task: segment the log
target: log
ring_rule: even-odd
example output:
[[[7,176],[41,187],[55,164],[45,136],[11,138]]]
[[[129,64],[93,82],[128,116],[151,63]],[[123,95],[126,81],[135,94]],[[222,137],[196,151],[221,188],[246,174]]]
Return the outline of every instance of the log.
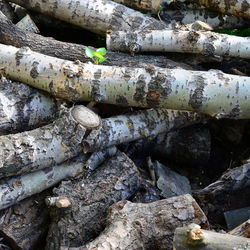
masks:
[[[101,122],[99,117],[93,112],[83,106],[75,106],[69,110],[66,110],[64,115],[53,123],[34,130],[17,134],[1,136],[0,139],[0,176],[4,177],[16,175],[27,172],[31,172],[58,164],[77,155],[82,152],[81,143],[86,131],[97,128]]]
[[[120,3],[131,8],[141,10],[157,11],[159,8],[161,1],[162,0],[139,0],[133,1],[135,0],[114,0],[114,2]]]
[[[250,238],[250,219],[249,219],[243,223],[229,232],[228,233],[232,235],[246,237],[246,238]]]
[[[47,195],[49,195],[49,192],[43,192],[31,198],[29,198],[10,208],[0,211],[0,234],[8,244],[13,248],[10,249],[19,249],[26,250],[41,249],[45,246],[44,239],[47,233],[50,220],[48,208],[46,206],[44,200]],[[2,248],[2,244],[0,249],[5,249],[7,248]]]
[[[14,13],[10,5],[7,0],[1,0],[0,3],[0,10],[6,17],[8,19],[12,21],[14,18]]]
[[[231,169],[223,174],[218,180],[206,187],[200,190],[193,191],[193,195],[203,210],[207,215],[210,222],[219,223],[223,223],[224,220],[223,215],[224,211],[236,209],[243,207],[249,206],[249,200],[245,198],[248,197],[250,189],[250,182],[249,178],[250,174],[250,164],[248,163],[236,168]]]
[[[61,248],[64,250],[68,249],[71,250],[99,249],[145,249],[172,249],[172,242],[175,228],[179,226],[187,225],[192,222],[196,222],[197,224],[201,224],[204,228],[208,228],[208,222],[204,214],[196,202],[189,194],[174,197],[146,204],[138,203],[132,203],[128,201],[120,201],[110,207],[107,219],[107,225],[105,229],[98,238],[84,246],[75,248]]]
[[[32,51],[26,48],[18,49],[12,46],[0,45],[0,66],[7,76],[11,77],[12,79],[22,81],[37,88],[50,92],[53,96],[73,101],[88,101],[93,100],[98,102],[114,104],[126,106],[149,107],[161,107],[166,108],[197,111],[208,114],[217,118],[221,118],[242,119],[250,117],[250,109],[248,104],[250,97],[248,85],[250,78],[242,76],[225,74],[219,71],[200,72],[178,69],[144,68],[135,68],[104,66],[99,65],[76,63],[43,55]]]
[[[219,1],[213,0],[189,0],[187,1],[197,3],[203,5],[204,5],[209,9],[220,12],[224,14],[231,14],[237,16],[239,16],[248,20],[250,19],[250,4],[249,0],[223,0]]]
[[[53,192],[56,197],[67,197],[70,201],[72,205],[67,208],[59,208],[56,206],[51,207],[51,213],[52,221],[48,235],[46,249],[61,249],[62,246],[74,247],[79,246],[96,237],[102,230],[104,226],[104,220],[106,216],[108,208],[113,203],[123,199],[127,199],[138,189],[139,183],[139,172],[134,164],[124,153],[118,152],[115,156],[108,160],[96,171],[87,179],[81,177],[76,180],[61,183],[59,187],[54,189]]]
[[[221,250],[242,249],[249,249],[250,239],[242,237],[233,236],[228,234],[223,234],[205,230],[199,229],[201,228],[197,225],[194,224],[189,226],[176,228],[174,237],[173,248],[177,250],[187,250],[191,249],[204,250]]]
[[[58,41],[52,38],[46,37],[36,34],[30,33],[17,27],[11,22],[5,19],[0,15],[0,42],[4,44],[11,45],[19,48],[22,47],[28,47],[32,50],[47,55],[73,61],[78,60],[85,62],[90,62],[90,58],[85,57],[85,50],[86,46],[78,44],[64,42]],[[188,69],[192,70],[194,68],[186,64],[180,63],[170,60],[165,56],[140,55],[136,55],[133,57],[126,55],[128,54],[109,51],[107,53],[108,60],[103,63],[104,65],[128,67],[145,67],[145,62],[149,65],[161,67],[166,68],[173,68],[180,67],[184,69]]]
[[[85,153],[92,152],[108,147],[126,142],[134,141],[143,138],[147,138],[154,139],[158,134],[182,127],[190,125],[204,121],[204,117],[197,115],[198,114],[183,111],[179,111],[159,109],[150,109],[135,113],[117,116],[105,119],[102,120],[102,126],[97,130],[93,130],[89,135],[84,138],[82,142],[83,146],[83,150]]]
[[[19,22],[15,25],[19,28],[27,31],[33,33],[40,33],[39,29],[38,28],[28,13],[26,16],[19,21]]]
[[[153,18],[114,2],[106,0],[86,0],[80,2],[76,0],[67,1],[65,0],[61,1],[47,0],[46,2],[38,0],[31,0],[27,1],[23,0],[10,0],[13,2],[30,10],[36,11],[59,19],[99,34],[101,35],[105,35],[106,31],[110,29],[117,30],[130,30],[153,29],[163,29],[168,27],[165,24]]]
[[[0,81],[0,135],[5,135],[10,133],[14,133],[21,132],[25,130],[30,130],[47,123],[53,120],[58,116],[59,110],[59,106],[57,102],[46,94],[38,91],[37,90],[26,85],[18,82],[13,82],[9,80],[2,78]]]
[[[212,27],[214,29],[232,29],[245,27],[247,25],[247,21],[245,19],[235,16],[229,15],[225,15],[203,8],[197,9],[193,9],[185,8],[187,9],[176,10],[166,9],[162,11],[161,11],[160,15],[162,20],[168,25],[169,25],[174,22],[179,22],[184,25],[190,24],[195,22],[195,21],[199,20],[206,23]]]
[[[168,52],[191,53],[201,54],[209,56],[215,56],[213,55],[222,56],[239,57],[241,58],[250,59],[250,37],[241,37],[224,34],[219,34],[207,31],[205,32],[200,31],[164,30],[152,30],[150,31],[131,32],[117,31],[111,31],[107,32],[106,42],[108,50],[134,53],[143,52]]]

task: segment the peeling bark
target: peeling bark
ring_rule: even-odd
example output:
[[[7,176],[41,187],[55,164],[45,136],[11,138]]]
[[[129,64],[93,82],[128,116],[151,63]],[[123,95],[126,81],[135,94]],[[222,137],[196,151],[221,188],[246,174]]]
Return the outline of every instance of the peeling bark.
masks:
[[[44,93],[40,93],[40,92],[24,84],[4,79],[0,79],[0,135],[2,135],[19,132],[26,130],[34,129],[35,127],[40,126],[49,122],[55,119],[58,114],[59,108],[58,104],[55,100]]]
[[[135,165],[125,154],[118,152],[116,156],[107,161],[96,171],[89,178],[85,179],[80,178],[74,181],[62,182],[60,186],[54,190],[54,195],[61,197],[67,197],[70,201],[72,205],[65,209],[55,207],[51,207],[51,212],[52,222],[47,239],[47,244],[46,249],[61,249],[62,246],[74,247],[79,246],[94,238],[100,233],[104,226],[104,220],[110,205],[123,199],[127,199],[138,189],[139,183],[139,174]]]
[[[0,212],[0,234],[13,249],[32,250],[36,249],[40,249],[45,245],[43,242],[48,230],[49,222],[49,213],[48,209],[45,204],[44,199],[50,193],[44,192],[36,196],[25,200],[21,202],[21,203]],[[1,249],[4,249],[1,245]]]
[[[52,56],[72,61],[79,60],[82,62],[90,62],[90,58],[85,57],[85,50],[86,46],[83,45],[58,41],[52,38],[42,36],[37,34],[33,34],[19,28],[8,20],[5,20],[0,14],[0,42],[4,44],[11,45],[17,47],[23,47],[27,46],[32,50],[43,54]],[[109,51],[107,53],[108,60],[104,61],[103,65],[132,67],[145,67],[145,65],[152,66],[156,66],[166,68],[173,68],[180,67],[184,69],[189,69],[191,70],[195,68],[183,63],[177,63],[172,60],[167,59],[166,56],[138,55],[132,57],[124,53],[121,53]]]
[[[84,0],[86,1],[69,0],[58,1],[52,0],[43,1],[37,0],[11,0],[11,1],[28,9],[42,13],[46,15],[51,16],[70,23],[99,34],[104,35],[108,29],[117,30],[130,30],[153,29],[163,29],[167,27],[165,24],[141,13],[133,10],[115,2],[106,0]]]
[[[205,230],[200,229],[199,225],[189,225],[191,226],[180,228],[180,227],[175,230],[173,246],[174,249],[179,250],[195,249],[200,250],[221,250],[242,249],[248,249],[250,244],[250,239],[245,238],[243,237],[239,237],[227,234],[223,234]]]
[[[21,81],[40,89],[50,92],[53,96],[73,101],[88,101],[93,100],[97,102],[114,104],[126,106],[149,107],[158,107],[196,111],[208,114],[217,118],[224,118],[239,119],[250,118],[250,109],[249,105],[250,93],[248,85],[250,78],[242,76],[225,74],[220,71],[212,71],[206,72],[200,71],[189,71],[180,69],[142,68],[135,68],[104,66],[68,61],[43,55],[32,51],[26,48],[18,49],[12,46],[0,45],[0,66],[7,75],[13,79]]]
[[[189,194],[183,195],[146,204],[138,203],[132,203],[128,201],[121,201],[115,204],[110,207],[107,219],[107,226],[100,236],[93,241],[84,246],[76,248],[61,248],[64,249],[74,250],[97,249],[143,249],[172,249],[172,241],[175,228],[180,226],[187,225],[193,222],[201,225],[205,228],[208,228],[208,222],[204,214],[195,201]]]
[[[213,0],[188,0],[189,2],[193,2],[201,4],[206,6],[206,8],[223,13],[224,14],[230,14],[242,17],[249,20],[250,18],[250,4],[249,0],[219,0],[221,1]]]
[[[214,29],[230,29],[241,28],[247,25],[247,21],[242,18],[235,16],[227,15],[223,15],[219,13],[205,9],[187,9],[175,10],[167,9],[163,11],[161,11],[161,17],[164,22],[168,25],[169,25],[175,21],[185,25],[190,24],[198,20],[206,23],[212,27]]]
[[[4,177],[21,174],[21,173],[30,172],[56,165],[79,154],[82,150],[81,143],[87,129],[96,129],[100,124],[100,118],[90,110],[82,106],[74,106],[61,117],[52,124],[30,131],[17,134],[1,136],[0,139],[0,176]]]
[[[250,59],[250,37],[240,37],[223,34],[219,34],[207,31],[206,32],[198,31],[165,30],[151,30],[153,31],[128,32],[120,31],[112,32],[108,32],[106,42],[108,49],[115,51],[125,51],[133,53],[152,51],[150,52],[168,52],[191,53],[203,54],[209,56],[215,56],[213,55],[224,56],[239,57],[241,58]]]
[[[132,8],[137,9],[156,11],[157,11],[160,5],[161,1],[161,0],[128,0],[114,0],[115,2],[120,3]]]
[[[178,111],[159,109],[154,110],[152,109],[148,109],[137,113],[122,115],[105,119],[102,120],[102,125],[99,130],[93,130],[88,136],[84,138],[82,142],[83,144],[84,152],[91,152],[99,150],[114,145],[120,144],[124,142],[128,142],[148,137],[152,139],[162,132],[165,132],[185,126],[201,122],[205,117],[200,116],[196,114],[185,111]]]

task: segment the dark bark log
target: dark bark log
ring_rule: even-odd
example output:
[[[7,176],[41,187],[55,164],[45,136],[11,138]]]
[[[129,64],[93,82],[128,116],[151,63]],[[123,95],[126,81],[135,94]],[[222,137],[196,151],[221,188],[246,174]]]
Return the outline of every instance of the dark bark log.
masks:
[[[0,212],[0,234],[13,249],[31,250],[36,249],[41,249],[44,245],[44,239],[47,233],[48,227],[50,221],[48,209],[45,204],[44,200],[48,192],[43,192],[36,196],[29,198],[14,206],[10,208],[4,210]]]
[[[250,165],[249,163],[237,168],[232,169],[227,172],[220,177],[219,180],[200,190],[194,191],[194,196],[197,201],[200,205],[203,210],[207,215],[211,223],[223,223],[223,212],[243,207],[246,207],[250,205],[250,200],[245,197],[249,197],[250,187]]]
[[[81,143],[85,134],[86,130],[97,128],[101,122],[99,117],[93,112],[83,106],[75,106],[69,110],[65,111],[65,113],[53,123],[37,129],[17,134],[1,136],[0,139],[0,177],[17,175],[22,173],[34,171],[56,165],[79,154],[82,150]]]
[[[223,234],[205,230],[200,229],[198,225],[189,225],[191,226],[176,229],[174,237],[173,248],[177,250],[189,250],[193,249],[200,250],[222,250],[243,249],[249,249],[250,240],[242,237],[233,236],[228,234]]]
[[[8,45],[12,45],[16,47],[22,47],[26,46],[34,51],[39,52],[43,54],[68,60],[79,60],[83,62],[88,62],[91,60],[85,56],[85,50],[86,46],[78,44],[62,42],[48,37],[44,37],[40,35],[31,33],[20,29],[10,22],[10,21],[2,19],[0,15],[0,42]],[[145,65],[149,65],[161,67],[166,68],[173,68],[180,67],[184,69],[188,69],[192,70],[194,68],[186,64],[178,63],[168,59],[164,56],[136,55],[132,57],[124,53],[114,52],[108,51],[107,54],[108,59],[102,64],[105,65],[123,66],[130,67],[145,67]]]
[[[0,135],[2,135],[19,132],[26,130],[30,130],[47,123],[53,120],[57,117],[59,111],[59,107],[58,103],[54,99],[50,97],[44,92],[40,92],[37,90],[24,84],[17,82],[13,82],[9,80],[3,79],[0,82]]]
[[[51,207],[51,212],[52,222],[47,239],[47,244],[46,249],[60,249],[62,246],[73,247],[79,246],[94,238],[100,233],[104,226],[104,220],[106,216],[108,208],[113,203],[123,199],[127,199],[138,189],[139,183],[139,174],[135,165],[125,154],[118,152],[116,156],[107,161],[87,179],[80,178],[72,181],[62,182],[60,186],[53,191],[55,196],[62,197],[66,197],[70,200],[71,206],[66,208]]]
[[[206,217],[194,199],[189,195],[184,195],[146,204],[136,203],[132,203],[128,201],[121,201],[111,206],[109,212],[107,219],[107,225],[105,229],[98,238],[86,245],[78,248],[67,248],[73,250],[98,249],[110,250],[111,249],[172,249],[172,243],[175,227],[186,225],[193,222],[194,223],[200,224],[205,228],[209,227]]]
[[[233,230],[229,232],[229,234],[237,236],[241,236],[243,237],[250,238],[250,219],[249,219],[237,227],[233,229]]]

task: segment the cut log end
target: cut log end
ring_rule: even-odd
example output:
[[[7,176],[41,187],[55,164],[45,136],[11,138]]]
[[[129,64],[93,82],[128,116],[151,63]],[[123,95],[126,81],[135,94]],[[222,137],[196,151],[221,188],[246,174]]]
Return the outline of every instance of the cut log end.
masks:
[[[74,119],[78,122],[85,127],[90,128],[95,128],[101,125],[101,120],[99,116],[89,109],[83,106],[78,105],[80,106],[78,106],[74,106],[72,109],[71,113]]]

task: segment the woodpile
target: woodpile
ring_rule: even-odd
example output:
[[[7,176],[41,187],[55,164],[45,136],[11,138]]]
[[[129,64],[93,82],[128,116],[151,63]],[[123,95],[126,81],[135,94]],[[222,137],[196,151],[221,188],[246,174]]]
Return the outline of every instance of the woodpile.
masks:
[[[135,0],[90,0],[82,1],[0,0],[0,236],[0,249],[38,249],[58,250],[109,249],[192,249],[248,249],[250,245],[249,234],[250,148],[249,144],[250,136],[250,35],[234,36],[235,29],[242,28],[249,33],[250,2],[238,0],[223,1]],[[219,29],[231,29],[222,35]]]

